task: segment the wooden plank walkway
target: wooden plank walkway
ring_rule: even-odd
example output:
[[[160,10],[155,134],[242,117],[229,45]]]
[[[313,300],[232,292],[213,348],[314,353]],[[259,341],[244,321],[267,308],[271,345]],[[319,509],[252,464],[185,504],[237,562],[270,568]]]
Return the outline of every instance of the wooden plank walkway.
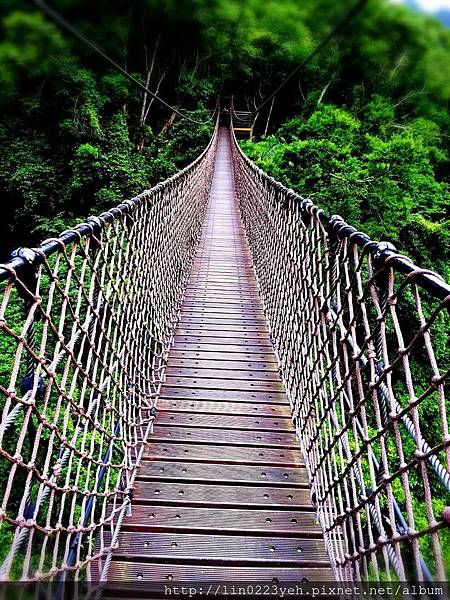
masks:
[[[234,195],[229,133],[221,129],[211,196],[200,244],[183,305],[181,319],[169,359],[166,382],[163,387],[153,436],[138,474],[131,516],[125,519],[109,572],[109,581],[137,582],[140,591],[144,582],[279,581],[312,581],[333,579],[319,526],[309,498],[308,480],[291,423],[289,406],[279,377],[246,241]]]

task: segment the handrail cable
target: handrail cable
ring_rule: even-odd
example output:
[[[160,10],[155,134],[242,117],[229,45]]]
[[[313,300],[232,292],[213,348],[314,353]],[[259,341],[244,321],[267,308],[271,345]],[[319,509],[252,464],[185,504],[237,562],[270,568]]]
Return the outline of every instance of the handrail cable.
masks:
[[[192,123],[198,125],[204,125],[212,121],[217,109],[217,104],[210,118],[204,121],[198,121],[184,114],[148,88],[114,60],[109,55],[72,25],[60,14],[44,2],[44,0],[32,0],[37,7],[41,9],[44,13],[58,25],[69,33],[74,37],[81,41],[113,67],[117,70],[124,76],[163,105],[171,110],[180,117],[187,120]]]
[[[258,113],[262,107],[272,100],[294,75],[304,67],[335,37],[342,32],[349,21],[351,21],[367,2],[367,0],[358,0],[341,18],[338,22],[320,42],[278,86],[262,103],[251,112],[252,116]]]

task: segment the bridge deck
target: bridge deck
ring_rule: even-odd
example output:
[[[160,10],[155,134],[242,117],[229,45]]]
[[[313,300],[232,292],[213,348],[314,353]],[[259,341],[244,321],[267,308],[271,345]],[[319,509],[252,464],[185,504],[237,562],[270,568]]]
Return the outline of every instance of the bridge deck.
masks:
[[[132,515],[125,519],[109,573],[109,580],[136,582],[141,590],[143,582],[192,581],[322,580],[332,578],[322,537],[309,496],[307,477],[290,419],[290,410],[279,375],[233,190],[232,168],[228,133],[223,129],[220,134],[211,196],[201,241],[182,309],[182,316],[170,356],[153,436],[137,478]]]

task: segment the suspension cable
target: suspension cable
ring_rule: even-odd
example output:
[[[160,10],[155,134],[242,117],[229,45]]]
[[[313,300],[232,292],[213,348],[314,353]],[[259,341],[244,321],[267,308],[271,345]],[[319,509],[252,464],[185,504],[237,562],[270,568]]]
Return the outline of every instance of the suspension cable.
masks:
[[[54,21],[57,25],[82,42],[133,83],[138,86],[156,100],[182,118],[187,120],[192,123],[198,125],[204,125],[211,121],[213,116],[205,121],[198,121],[186,115],[149,89],[136,78],[120,65],[98,46],[79,31],[60,14],[52,8],[46,4],[45,0],[32,0],[37,7],[44,12],[47,17]],[[216,111],[215,109],[213,115]]]
[[[338,22],[319,43],[300,63],[279,85],[261,104],[252,111],[251,116],[252,116],[259,112],[262,107],[272,100],[294,75],[303,68],[335,37],[342,33],[345,27],[356,15],[363,7],[367,0],[357,0],[355,4],[344,14]]]

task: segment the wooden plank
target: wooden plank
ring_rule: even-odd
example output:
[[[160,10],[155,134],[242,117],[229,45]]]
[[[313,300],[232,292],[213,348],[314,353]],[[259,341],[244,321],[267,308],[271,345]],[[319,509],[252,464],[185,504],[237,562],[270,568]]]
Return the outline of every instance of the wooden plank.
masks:
[[[196,273],[196,268],[194,265],[193,274],[188,284],[193,286],[204,285],[222,287],[244,286],[252,290],[258,291],[258,285],[251,268],[245,267],[238,269],[227,268],[223,266],[220,268],[210,266]]]
[[[292,427],[291,420],[289,416],[274,418],[270,416],[242,416],[222,414],[219,419],[216,413],[206,414],[183,412],[175,412],[158,410],[157,426],[168,425],[182,428],[186,426],[200,428],[215,428],[228,431],[233,430],[250,430],[254,432],[258,431],[293,432]]]
[[[313,510],[310,499],[310,490],[297,487],[281,487],[226,485],[202,484],[195,484],[184,482],[165,482],[161,481],[155,482],[138,480],[135,485],[133,503],[146,503],[176,505],[233,508],[268,508],[280,510]]]
[[[262,312],[254,312],[250,314],[245,311],[238,310],[238,311],[221,312],[220,309],[213,309],[210,311],[205,311],[199,312],[195,310],[182,310],[180,314],[180,322],[182,325],[185,321],[200,322],[210,322],[220,324],[229,324],[233,323],[238,324],[255,324],[257,325],[265,322],[265,318]]]
[[[241,266],[249,266],[248,256],[242,256],[238,248],[230,248],[230,244],[225,240],[221,240],[220,243],[211,238],[210,237],[209,243],[207,248],[200,243],[199,252],[203,253],[202,262],[201,264],[209,264],[212,259],[216,263],[218,263],[230,265],[237,264]],[[243,240],[236,240],[236,237],[233,241],[243,242]]]
[[[204,341],[208,342],[211,337],[227,343],[231,338],[234,342],[241,343],[241,339],[245,340],[250,346],[254,342],[249,340],[259,340],[255,343],[260,343],[260,341],[267,341],[270,345],[270,338],[267,328],[249,328],[240,327],[232,329],[226,326],[222,327],[209,325],[207,326],[187,327],[179,327],[177,335],[182,336],[186,336],[190,338],[209,338]]]
[[[255,565],[265,566],[269,563],[294,567],[306,566],[325,567],[329,565],[323,544],[314,539],[296,539],[272,536],[262,539],[256,536],[228,536],[212,539],[210,535],[194,534],[179,535],[171,533],[154,533],[150,535],[146,533],[124,532],[115,556],[122,556],[125,560],[132,560],[138,557],[145,560],[167,563],[179,563],[193,562],[205,564],[219,564]],[[111,541],[111,536],[107,535],[105,541],[108,546]]]
[[[213,332],[221,332],[232,333],[232,337],[242,337],[257,338],[260,336],[254,334],[263,334],[265,338],[269,336],[269,331],[267,325],[248,325],[241,323],[218,323],[217,320],[211,320],[211,322],[196,323],[188,322],[181,322],[178,332],[179,335],[187,334],[188,331],[190,335],[202,335],[203,332],[208,332],[208,336]]]
[[[149,592],[148,583],[159,582],[163,583],[192,582],[197,581],[207,583],[233,582],[237,583],[252,582],[261,584],[265,582],[270,583],[291,582],[304,583],[308,581],[334,581],[334,577],[330,567],[319,568],[303,567],[294,568],[273,566],[268,568],[258,567],[243,567],[192,565],[166,565],[127,561],[120,562],[113,560],[111,566],[108,580],[109,584],[118,581],[124,581],[123,588],[131,590],[135,589],[148,596]],[[116,597],[118,590],[113,585],[114,596]],[[154,591],[161,597],[161,591]],[[208,588],[204,590],[205,597]]]
[[[262,307],[254,304],[252,307],[243,308],[238,306],[232,306],[223,303],[219,305],[207,305],[202,302],[186,302],[183,303],[182,310],[182,314],[188,314],[192,313],[201,314],[209,313],[207,314],[235,315],[237,314],[253,318],[254,314],[260,317],[264,317],[264,313]]]
[[[219,374],[217,376],[228,378],[232,373],[236,373],[236,377],[240,378],[242,373],[247,373],[257,379],[261,377],[265,378],[276,377],[279,379],[278,368],[276,362],[258,362],[225,360],[209,360],[205,358],[198,360],[194,359],[176,358],[171,355],[168,362],[167,373],[175,374],[189,372],[199,376],[204,375],[209,377],[213,373]]]
[[[257,360],[259,355],[262,360],[268,360],[271,356],[273,359],[273,349],[269,346],[250,346],[230,344],[225,344],[197,343],[188,342],[176,340],[172,350],[177,351],[188,351],[192,353],[203,352],[220,353],[224,358],[229,359],[235,355],[244,355],[246,358],[239,356],[238,359],[251,360]],[[170,354],[174,355],[173,351]]]
[[[237,281],[245,283],[249,285],[257,285],[255,273],[251,266],[243,264],[230,263],[226,265],[219,261],[206,263],[204,262],[196,262],[193,269],[190,282],[200,281],[204,281],[216,283],[233,283]]]
[[[258,302],[259,298],[257,290],[222,288],[222,289],[202,287],[198,286],[199,287],[192,288],[188,287],[185,292],[185,298],[188,299],[191,297],[198,300],[209,299],[219,299],[221,302],[231,300],[249,300],[252,302]]]
[[[235,268],[227,273],[220,272],[213,268],[209,267],[206,272],[203,270],[197,269],[196,269],[195,265],[188,285],[193,285],[200,283],[211,284],[221,286],[233,285],[237,283],[249,287],[258,288],[257,282],[252,269],[250,268],[245,269],[239,273]]]
[[[161,398],[158,402],[158,408],[161,410],[179,411],[191,413],[200,413],[214,415],[220,415],[237,414],[243,416],[266,416],[289,417],[291,413],[289,406],[280,404],[275,406],[273,404],[236,402],[225,402],[202,400],[193,400],[169,398]]]
[[[191,348],[197,350],[210,350],[224,352],[261,352],[272,353],[273,350],[269,339],[238,339],[233,336],[227,336],[227,335],[211,337],[202,336],[176,335],[174,338],[174,348],[181,349]]]
[[[133,507],[131,516],[125,517],[122,527],[124,531],[173,532],[205,533],[223,535],[239,535],[243,532],[251,532],[263,536],[280,535],[288,537],[312,537],[320,539],[322,535],[319,525],[315,521],[315,516],[313,512],[281,511],[265,509],[261,510],[257,509],[249,510],[238,509],[196,508],[177,506],[165,506],[148,504],[144,505],[137,504]]]
[[[247,278],[239,280],[230,281],[218,280],[213,280],[209,277],[204,279],[192,278],[186,288],[186,291],[199,292],[201,293],[206,292],[214,294],[223,292],[226,293],[235,293],[250,292],[253,298],[259,299],[258,288],[256,282],[250,282]]]
[[[227,281],[242,280],[247,281],[251,278],[255,281],[255,275],[252,266],[239,265],[224,265],[218,262],[213,264],[212,262],[203,266],[199,263],[194,265],[192,273],[198,280],[209,281]]]
[[[172,386],[166,383],[162,389],[161,398],[168,399],[190,399],[250,403],[255,403],[259,404],[263,403],[287,405],[287,400],[283,392],[275,391],[257,391],[218,389],[214,389]]]
[[[245,315],[228,316],[222,316],[217,314],[204,316],[193,314],[191,313],[189,317],[182,313],[180,320],[181,326],[203,324],[214,324],[220,326],[237,325],[252,326],[265,325],[264,319],[263,317],[257,318],[246,318]]]
[[[243,287],[245,288],[259,290],[255,280],[250,280],[251,274],[250,270],[243,271],[241,274],[233,274],[229,271],[218,271],[209,269],[208,272],[198,273],[191,278],[189,285],[194,287],[199,286],[213,287],[219,289],[226,287],[241,289]]]
[[[240,284],[258,289],[258,285],[252,268],[244,265],[236,268],[229,264],[227,268],[222,264],[211,265],[204,264],[203,267],[200,263],[196,266],[195,264],[191,274],[191,278],[188,285],[194,285],[200,282],[207,284],[219,285],[224,286],[229,285]]]
[[[208,350],[178,349],[175,348],[170,352],[169,361],[173,359],[200,360],[231,361],[247,361],[251,363],[261,362],[266,364],[270,363],[277,364],[273,353],[268,352],[262,353],[234,352],[226,352],[226,353]]]
[[[255,464],[268,465],[285,465],[295,468],[300,461],[300,454],[298,449],[281,448],[277,449],[246,446],[230,446],[209,444],[205,443],[201,444],[172,443],[150,439],[147,453],[143,459],[148,460],[182,460],[192,462],[207,462],[211,464],[236,464],[251,465]]]
[[[264,312],[261,306],[255,303],[243,301],[231,302],[220,301],[216,299],[207,300],[199,299],[189,299],[184,299],[183,306],[183,311],[195,310],[198,311],[213,311],[211,310],[219,311],[224,313],[229,312],[236,312],[241,311],[249,315],[255,313],[260,314]]]
[[[248,269],[252,269],[252,262],[248,253],[240,252],[241,249],[237,248],[231,249],[226,241],[220,245],[210,239],[209,242],[211,244],[209,248],[205,248],[205,246],[199,245],[198,254],[204,254],[204,256],[197,256],[197,260],[195,261],[193,273],[199,268],[207,268],[226,267],[230,269],[235,268]],[[238,240],[232,238],[236,246],[245,244],[244,240]],[[204,233],[208,235],[207,229]]]
[[[247,281],[252,281],[256,282],[255,272],[251,264],[247,265],[234,263],[224,265],[222,261],[217,261],[212,258],[207,262],[200,260],[196,260],[191,275],[192,278],[209,279],[223,281],[229,279],[241,278]],[[225,279],[220,279],[222,275]]]
[[[240,310],[226,313],[222,313],[219,308],[214,310],[201,312],[193,311],[181,311],[179,325],[184,328],[193,328],[192,326],[200,324],[206,326],[219,326],[219,330],[226,326],[235,327],[245,326],[250,327],[258,327],[263,330],[269,331],[266,325],[263,313],[254,313],[250,314]]]
[[[279,395],[277,400],[285,400],[285,394],[283,386],[280,380],[266,380],[254,377],[248,378],[223,378],[219,372],[216,377],[201,377],[197,375],[189,376],[167,374],[162,394],[166,395],[166,390],[170,388],[188,388],[191,390],[202,390],[207,389],[208,393],[220,391],[220,398],[226,399],[222,392],[246,391],[254,393],[267,392],[272,392]],[[277,397],[273,395],[268,399],[276,401]]]
[[[217,345],[221,351],[223,346],[227,346],[231,345],[239,347],[245,351],[245,349],[265,348],[267,352],[272,352],[272,343],[271,345],[268,333],[260,334],[250,334],[247,336],[238,336],[231,334],[226,331],[213,331],[209,334],[204,331],[193,332],[189,331],[184,332],[180,329],[180,333],[177,333],[174,339],[175,344],[186,342],[190,344],[194,347],[198,344]]]
[[[193,291],[187,290],[185,296],[185,301],[189,301],[189,299],[195,299],[196,302],[203,302],[205,303],[217,301],[221,303],[225,302],[234,305],[241,305],[252,304],[258,299],[257,295],[246,292],[235,292],[217,291],[215,292],[195,290]]]
[[[198,366],[192,367],[185,366],[174,361],[175,365],[171,363],[166,372],[168,379],[187,378],[196,378],[197,382],[204,379],[211,380],[216,376],[221,380],[229,380],[232,387],[231,381],[242,380],[248,382],[254,382],[258,383],[265,382],[273,382],[280,383],[280,377],[276,369],[268,370],[250,370],[243,368],[245,364],[236,363],[236,369],[224,369],[204,368],[202,361]]]
[[[273,447],[287,449],[298,449],[299,443],[294,433],[278,432],[251,431],[245,430],[232,431],[220,428],[211,429],[185,426],[181,427],[159,425],[160,420],[159,417],[154,428],[151,437],[150,443],[162,441],[193,443],[224,445],[236,445]]]
[[[256,298],[241,298],[237,297],[233,298],[223,297],[225,295],[219,294],[215,297],[210,296],[209,294],[201,295],[194,295],[188,294],[183,302],[187,306],[195,306],[202,305],[208,307],[216,306],[223,307],[229,306],[233,308],[244,308],[250,312],[251,312],[253,306]]]
[[[195,299],[202,299],[206,297],[213,299],[218,299],[222,303],[226,298],[230,297],[238,299],[243,299],[247,298],[259,305],[259,293],[257,288],[245,287],[236,283],[220,287],[213,286],[206,284],[199,283],[192,287],[187,287],[186,292],[186,300],[191,296]]]
[[[194,267],[193,272],[194,277],[191,281],[202,283],[227,283],[234,284],[249,283],[258,287],[251,267],[241,267],[237,268],[226,266],[213,265],[207,266],[203,267]]]
[[[237,261],[231,261],[221,253],[217,253],[214,255],[210,254],[209,256],[200,256],[200,249],[205,246],[201,243],[205,241],[203,239],[199,246],[199,252],[197,252],[195,263],[195,268],[203,268],[203,269],[227,266],[227,268],[238,270],[243,268],[253,270],[253,264],[249,252],[243,252]],[[233,231],[230,236],[233,241],[243,242],[243,240],[236,240],[236,230],[241,227],[241,223],[234,224]],[[208,227],[206,226],[203,233],[208,234]],[[221,235],[225,235],[224,231]]]
[[[217,232],[211,231],[215,228],[210,228],[206,227],[204,231],[206,234],[200,242],[199,247],[199,253],[203,253],[203,256],[197,256],[197,262],[204,264],[210,260],[212,255],[215,261],[230,262],[229,256],[233,258],[233,263],[237,260],[239,264],[249,258],[244,253],[244,237],[239,235],[241,231],[237,236],[235,231],[231,231],[231,227],[226,232],[222,227],[219,236]],[[229,244],[232,239],[234,247]]]
[[[171,505],[197,506],[231,508],[269,508],[279,510],[299,510],[314,511],[311,502],[309,489],[298,487],[278,487],[262,485],[258,486],[208,484],[192,483],[188,481],[154,481],[150,479],[136,479],[134,490],[133,503],[142,504],[151,503]]]
[[[255,274],[253,269],[252,262],[248,254],[245,256],[242,254],[233,260],[230,260],[229,255],[220,251],[213,253],[209,253],[209,256],[197,256],[192,273],[193,276],[207,272],[213,272],[222,269],[235,272],[244,271],[251,274],[255,280]],[[201,246],[198,252],[201,252]]]
[[[244,280],[238,281],[219,282],[207,280],[200,280],[187,286],[186,291],[195,296],[200,296],[207,295],[213,298],[224,294],[227,295],[246,295],[251,296],[255,304],[259,304],[259,291],[256,284],[249,285],[242,282]]]
[[[144,460],[138,470],[138,479],[164,480],[187,480],[191,483],[221,483],[229,485],[262,485],[266,487],[273,486],[308,486],[308,480],[305,468],[300,465],[296,468],[286,467],[265,467],[241,465],[222,465],[220,469],[212,468],[208,463],[195,463],[155,461]]]

